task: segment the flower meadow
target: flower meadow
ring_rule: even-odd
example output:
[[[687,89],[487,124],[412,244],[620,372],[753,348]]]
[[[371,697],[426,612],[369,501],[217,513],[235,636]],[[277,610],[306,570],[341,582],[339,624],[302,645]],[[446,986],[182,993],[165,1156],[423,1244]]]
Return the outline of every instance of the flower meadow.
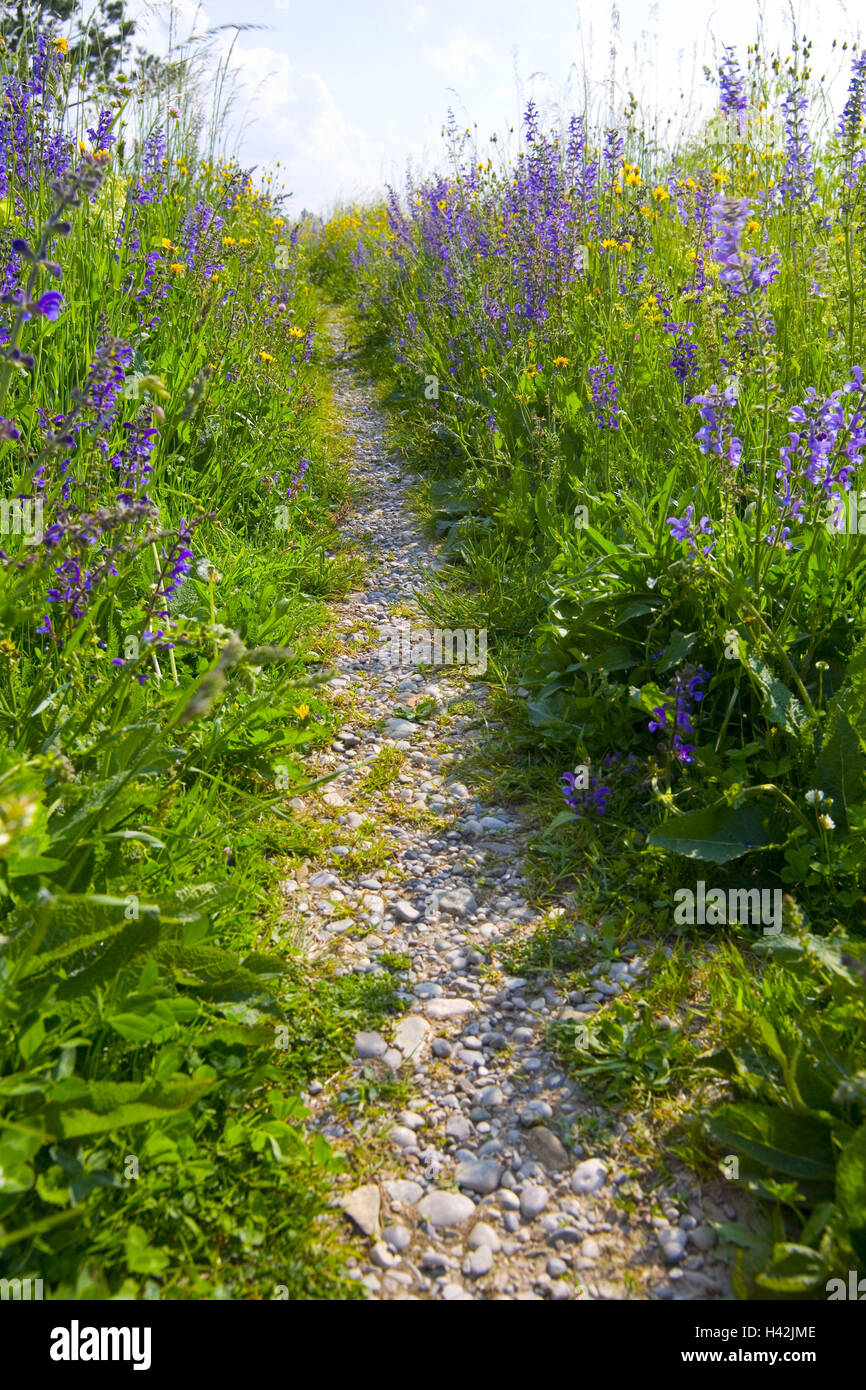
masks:
[[[279,923],[278,863],[310,846],[285,802],[309,783],[304,756],[328,737],[333,718],[307,666],[321,663],[326,641],[322,601],[351,585],[352,563],[341,553],[335,517],[346,496],[345,466],[318,383],[316,311],[283,197],[236,165],[202,158],[194,112],[132,76],[98,81],[49,30],[0,58],[0,460],[3,478],[0,547],[0,1173],[0,1276],[42,1279],[47,1298],[250,1298],[339,1296],[343,1286],[319,1220],[336,1160],[324,1140],[305,1141],[299,1095],[311,1069],[340,1057],[369,983],[383,1009],[387,992],[370,981],[336,983],[337,1014],[315,1029],[326,1009]]]
[[[421,501],[448,563],[431,577],[422,601],[437,622],[488,628],[492,685],[504,726],[486,756],[487,776],[536,801],[548,824],[535,843],[540,884],[573,879],[584,925],[614,956],[628,938],[646,932],[679,962],[678,1024],[653,1022],[666,1000],[606,1003],[590,1028],[555,1025],[562,1060],[607,1095],[654,1092],[659,1126],[673,1123],[663,1101],[686,1086],[709,1097],[675,1141],[712,1172],[736,1155],[736,1178],[759,1203],[752,1231],[733,1223],[722,1233],[737,1257],[738,1294],[758,1298],[823,1297],[827,1278],[866,1259],[866,951],[866,412],[863,232],[866,215],[866,52],[846,50],[847,88],[831,117],[804,38],[786,56],[724,48],[716,75],[716,113],[673,149],[660,148],[635,105],[599,124],[581,113],[550,129],[530,104],[516,157],[494,162],[451,122],[443,171],[410,180],[376,207],[344,209],[311,234],[314,273],[333,294],[354,304],[375,367],[387,385],[396,442],[426,472]],[[782,931],[736,922],[676,929],[673,893],[710,877],[723,888],[784,890]],[[578,969],[581,939],[569,925],[554,932],[557,958]],[[674,978],[660,949],[660,978]]]

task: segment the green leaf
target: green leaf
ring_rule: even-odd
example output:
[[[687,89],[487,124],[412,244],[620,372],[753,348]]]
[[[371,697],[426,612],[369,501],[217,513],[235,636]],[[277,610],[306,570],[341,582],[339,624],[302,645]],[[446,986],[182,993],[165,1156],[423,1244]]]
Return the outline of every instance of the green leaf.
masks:
[[[771,1261],[763,1272],[757,1276],[756,1282],[761,1287],[779,1294],[806,1294],[825,1283],[830,1272],[827,1261],[811,1247],[788,1243],[774,1245]]]
[[[831,715],[829,728],[816,762],[814,785],[833,798],[832,816],[837,823],[847,826],[849,819],[849,808],[854,806],[862,789],[866,764],[862,741],[844,711],[837,707]]]
[[[709,1131],[728,1153],[745,1155],[776,1173],[791,1178],[831,1183],[834,1176],[834,1153],[831,1124],[810,1114],[798,1114],[776,1107],[741,1102],[724,1106],[707,1121]]]
[[[68,1100],[54,1101],[46,1107],[45,1122],[52,1135],[66,1139],[109,1132],[151,1120],[160,1120],[190,1107],[211,1089],[215,1082],[205,1079],[176,1081],[167,1083],[99,1082],[80,1083],[84,1091]]]
[[[738,651],[742,663],[752,676],[761,693],[763,713],[768,720],[795,737],[801,735],[808,725],[808,715],[803,705],[786,685],[777,677],[756,652],[741,639],[738,643]]]
[[[140,1226],[134,1225],[128,1230],[126,1242],[127,1265],[131,1272],[150,1275],[159,1275],[169,1262],[169,1256],[163,1251],[158,1250],[148,1244],[146,1232]]]
[[[663,660],[656,668],[659,672],[663,672],[682,663],[693,649],[697,637],[696,633],[684,634],[678,630],[674,630],[666,647]]]
[[[866,1256],[866,1123],[857,1130],[851,1140],[843,1148],[838,1160],[836,1175],[836,1198],[838,1206],[844,1214],[852,1240],[859,1255]]]
[[[648,836],[649,845],[691,858],[722,864],[755,850],[764,848],[774,841],[765,823],[766,817],[755,804],[739,808],[729,807],[703,809],[668,819]]]

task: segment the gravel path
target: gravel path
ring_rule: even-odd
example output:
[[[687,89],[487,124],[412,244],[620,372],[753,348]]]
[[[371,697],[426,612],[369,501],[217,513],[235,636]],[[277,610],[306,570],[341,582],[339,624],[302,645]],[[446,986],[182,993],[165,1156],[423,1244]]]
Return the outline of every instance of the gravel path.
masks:
[[[410,956],[405,1015],[384,1031],[357,1035],[355,1076],[406,1077],[409,1099],[350,1127],[333,1105],[353,1077],[318,1081],[310,1087],[311,1124],[350,1156],[350,1178],[336,1196],[346,1215],[347,1263],[373,1299],[712,1299],[729,1294],[727,1271],[712,1255],[716,1235],[708,1223],[736,1215],[725,1191],[713,1198],[686,1169],[647,1195],[628,1140],[634,1116],[621,1115],[603,1131],[603,1149],[591,1145],[602,1112],[557,1067],[543,1047],[545,1025],[555,1016],[586,1017],[608,995],[635,985],[644,969],[637,955],[598,981],[598,991],[565,998],[555,985],[507,977],[491,958],[491,947],[529,930],[540,915],[527,903],[521,861],[524,826],[514,808],[482,805],[455,776],[471,719],[463,713],[417,725],[393,716],[396,705],[458,697],[484,703],[484,686],[456,667],[389,666],[381,660],[381,633],[399,604],[401,618],[435,553],[418,528],[404,499],[409,480],[383,446],[383,415],[351,364],[340,321],[330,322],[337,404],[353,446],[356,477],[364,493],[348,533],[369,547],[372,564],[366,587],[336,607],[341,646],[331,687],[353,712],[332,749],[320,759],[323,770],[342,769],[316,805],[345,827],[349,844],[336,848],[333,871],[299,872],[284,886],[311,951],[337,953],[343,970],[376,971],[383,951]],[[368,877],[340,873],[340,861],[370,820],[394,842],[390,866]],[[371,805],[359,792],[371,758],[388,746],[405,754],[405,762]],[[428,626],[419,613],[411,630]]]

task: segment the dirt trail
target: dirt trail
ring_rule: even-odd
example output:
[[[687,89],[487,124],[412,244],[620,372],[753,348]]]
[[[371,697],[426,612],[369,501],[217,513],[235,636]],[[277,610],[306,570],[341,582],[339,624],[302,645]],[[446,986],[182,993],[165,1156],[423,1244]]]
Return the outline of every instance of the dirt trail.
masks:
[[[636,987],[644,968],[636,953],[597,979],[597,990],[566,999],[550,980],[508,978],[497,966],[491,948],[531,929],[540,916],[528,903],[521,864],[526,831],[514,808],[482,804],[453,776],[484,705],[485,687],[458,666],[421,668],[405,660],[399,629],[390,662],[381,660],[389,626],[409,620],[414,641],[428,625],[411,599],[436,557],[405,502],[409,479],[384,445],[384,417],[352,362],[343,323],[330,320],[336,399],[353,451],[362,497],[349,532],[370,550],[371,567],[364,590],[351,595],[335,609],[342,644],[331,689],[348,695],[353,713],[322,766],[342,769],[318,803],[347,830],[329,869],[288,882],[294,910],[306,921],[309,949],[339,954],[344,970],[376,971],[383,951],[410,956],[405,1015],[385,1032],[357,1035],[355,1073],[408,1078],[409,1101],[352,1128],[333,1104],[352,1078],[317,1081],[310,1089],[311,1123],[349,1156],[353,1176],[337,1198],[366,1242],[364,1259],[349,1255],[353,1273],[376,1299],[530,1299],[716,1298],[729,1292],[727,1273],[711,1254],[715,1238],[705,1220],[726,1215],[687,1173],[647,1196],[628,1142],[636,1117],[604,1115],[561,1070],[544,1048],[544,1030],[553,1017],[588,1018],[607,995]],[[393,856],[386,869],[368,876],[343,874],[339,864],[354,840],[372,831],[393,839]],[[406,759],[372,803],[358,794],[372,759],[389,747]],[[397,705],[414,706],[434,700],[440,713],[416,724],[394,715]],[[459,698],[461,710],[441,719],[444,704]]]

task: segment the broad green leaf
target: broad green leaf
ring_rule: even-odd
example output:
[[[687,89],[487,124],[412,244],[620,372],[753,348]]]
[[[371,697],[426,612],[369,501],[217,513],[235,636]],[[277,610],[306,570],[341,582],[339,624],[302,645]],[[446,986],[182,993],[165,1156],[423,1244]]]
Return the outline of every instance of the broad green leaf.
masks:
[[[783,1177],[832,1183],[834,1175],[834,1153],[831,1124],[811,1115],[797,1114],[782,1108],[740,1102],[723,1107],[706,1122],[713,1137],[730,1153],[745,1155]]]
[[[703,809],[670,818],[648,836],[649,845],[693,859],[699,859],[719,864],[724,864],[745,854],[773,843],[773,837],[765,823],[765,816],[756,805],[750,805],[739,808],[725,807],[714,809]]]
[[[810,1247],[791,1243],[774,1245],[771,1261],[757,1279],[758,1286],[780,1294],[806,1294],[826,1282],[830,1272],[827,1262],[819,1253]]]
[[[67,1139],[109,1132],[151,1120],[161,1120],[192,1105],[210,1090],[214,1083],[210,1080],[186,1080],[167,1083],[99,1082],[85,1083],[85,1095],[65,1102],[53,1103],[46,1107],[44,1119],[50,1132],[60,1138]]]

